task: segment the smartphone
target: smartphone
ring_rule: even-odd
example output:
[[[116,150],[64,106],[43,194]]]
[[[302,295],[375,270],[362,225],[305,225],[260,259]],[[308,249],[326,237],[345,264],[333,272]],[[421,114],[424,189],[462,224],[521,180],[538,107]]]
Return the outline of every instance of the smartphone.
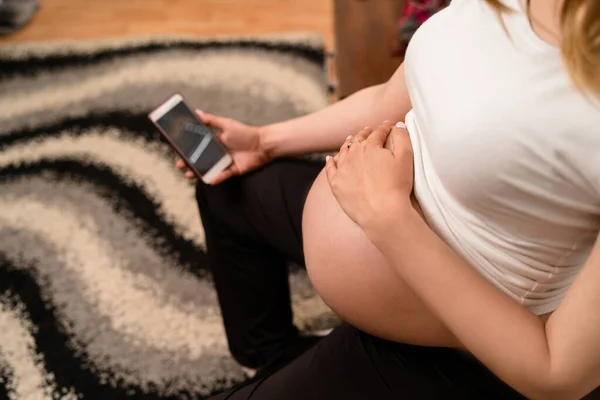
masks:
[[[180,156],[194,174],[206,183],[210,183],[217,175],[232,164],[232,158],[214,136],[210,130],[197,116],[190,108],[180,94],[175,94],[149,114],[149,118],[171,146]]]

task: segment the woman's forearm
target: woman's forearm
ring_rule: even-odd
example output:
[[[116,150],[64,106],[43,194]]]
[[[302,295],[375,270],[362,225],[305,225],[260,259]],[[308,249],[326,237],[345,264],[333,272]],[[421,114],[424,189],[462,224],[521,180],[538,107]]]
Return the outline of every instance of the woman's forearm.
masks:
[[[503,380],[527,396],[534,398],[563,398],[559,388],[552,381],[550,355],[543,322],[495,288],[448,247],[407,204],[399,209],[396,217],[376,223],[380,227],[364,230],[402,278],[454,334],[467,349]]]
[[[302,117],[264,127],[263,146],[272,157],[278,157],[316,152],[332,151],[339,148],[347,136],[360,130],[369,124],[370,120],[376,112],[376,100],[382,90],[382,85],[377,85],[362,90],[345,99],[316,112]]]
[[[326,108],[303,117],[263,127],[263,148],[273,157],[279,157],[337,150],[348,135],[355,134],[367,126],[376,126],[385,120],[395,121],[402,120],[411,107],[404,79],[404,70],[402,65],[387,83],[366,88]]]

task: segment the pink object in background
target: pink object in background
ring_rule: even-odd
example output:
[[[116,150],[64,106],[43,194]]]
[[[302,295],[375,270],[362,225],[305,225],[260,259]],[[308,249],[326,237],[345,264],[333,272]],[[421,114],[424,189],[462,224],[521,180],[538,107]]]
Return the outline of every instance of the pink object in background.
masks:
[[[410,40],[420,25],[421,25],[434,14],[447,6],[451,0],[406,0],[402,14],[392,34],[391,54],[395,56],[403,56]]]

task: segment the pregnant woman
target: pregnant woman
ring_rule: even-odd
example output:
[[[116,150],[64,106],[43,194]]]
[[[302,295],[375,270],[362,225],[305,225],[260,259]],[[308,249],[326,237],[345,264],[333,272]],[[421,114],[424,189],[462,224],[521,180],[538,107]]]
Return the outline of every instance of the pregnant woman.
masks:
[[[454,0],[450,6],[430,19],[414,36],[404,63],[387,83],[366,89],[313,115],[264,127],[255,127],[204,113],[201,119],[221,129],[220,139],[234,157],[234,165],[209,186],[198,183],[197,198],[232,356],[246,367],[257,368],[293,358],[312,344],[293,327],[286,270],[288,260],[305,265],[315,288],[328,305],[347,322],[275,374],[262,373],[256,380],[223,396],[234,399],[367,399],[492,398],[578,399],[600,386],[600,244],[596,243],[600,227],[600,4],[599,0]],[[325,165],[284,157],[340,149]]]

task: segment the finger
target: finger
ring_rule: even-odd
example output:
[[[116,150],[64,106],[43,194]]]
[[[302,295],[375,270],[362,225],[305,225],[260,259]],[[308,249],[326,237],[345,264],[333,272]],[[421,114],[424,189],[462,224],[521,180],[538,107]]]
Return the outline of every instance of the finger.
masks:
[[[343,162],[346,158],[349,151],[351,147],[359,143],[364,141],[371,133],[373,129],[366,127],[356,135],[349,135],[344,143],[340,148],[339,152],[335,158],[336,163]],[[349,144],[352,143],[352,145]]]
[[[336,163],[333,158],[334,157],[328,156],[327,155],[325,169],[327,178],[330,185],[331,186],[333,180],[337,172],[337,167]]]
[[[346,138],[346,140],[344,143],[341,147],[338,156],[335,160],[336,161],[336,165],[340,165],[345,162],[346,159],[350,150],[349,146],[357,145],[356,136],[351,135]],[[355,142],[351,145],[349,144],[353,142]]]
[[[232,166],[218,174],[210,183],[212,185],[217,185],[234,176],[238,174],[238,172],[236,168]]]
[[[348,144],[351,142],[361,142],[365,140],[372,133],[372,129],[369,127],[364,127],[358,134],[354,135],[349,135],[346,139],[342,146],[340,147],[340,151],[344,149],[348,149]]]
[[[412,152],[412,145],[408,131],[405,124],[399,121],[392,130],[390,135],[391,139],[391,149],[396,156],[403,154],[407,152]]]
[[[348,150],[348,145],[353,139],[353,135],[349,135],[341,146],[338,153],[334,156],[334,161],[337,163],[341,162],[342,159],[344,159]]]
[[[195,178],[195,174],[191,171],[189,170],[185,172],[185,177],[190,180]]]
[[[337,153],[333,156],[334,160],[336,163],[339,162],[340,156],[343,150],[347,148],[347,142],[348,144],[352,137],[352,135],[348,135],[344,142],[340,147]]]
[[[224,130],[228,119],[201,111],[202,110],[196,110],[196,112],[201,121],[206,124],[221,130]]]
[[[366,127],[356,135],[352,139],[358,142],[362,142],[368,138],[372,132],[372,130],[370,127]]]
[[[379,148],[384,146],[389,135],[392,127],[392,123],[386,121],[376,129],[373,132],[366,140],[367,143],[377,145]]]
[[[175,167],[180,170],[184,170],[187,169],[187,165],[185,163],[182,159],[180,159],[175,163]]]

